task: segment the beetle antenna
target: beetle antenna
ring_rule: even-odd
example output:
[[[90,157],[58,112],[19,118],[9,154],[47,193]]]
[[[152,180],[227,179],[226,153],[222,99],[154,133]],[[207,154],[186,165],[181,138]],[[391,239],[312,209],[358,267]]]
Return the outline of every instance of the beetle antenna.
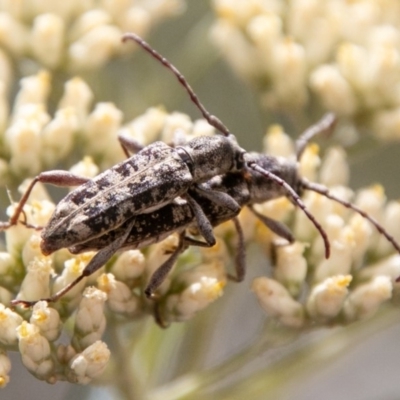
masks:
[[[328,237],[325,231],[320,224],[315,218],[307,209],[305,205],[299,196],[293,188],[289,184],[279,177],[271,172],[262,168],[254,162],[250,162],[249,167],[263,175],[267,178],[277,183],[286,190],[287,194],[291,197],[297,206],[303,211],[319,232],[324,242],[325,248],[325,257],[329,259],[330,253],[330,245]]]
[[[337,116],[333,113],[326,113],[320,120],[305,130],[295,142],[296,152],[296,157],[297,161],[300,161],[305,149],[311,140],[316,136],[323,133],[330,135],[333,131],[335,127],[337,122]]]
[[[207,121],[208,123],[219,131],[226,136],[232,135],[228,128],[224,125],[220,119],[210,113],[204,106],[200,101],[198,97],[182,73],[168,60],[160,54],[154,49],[143,39],[135,33],[125,33],[122,37],[123,42],[130,40],[134,41],[163,65],[173,73],[181,84],[186,90],[191,100],[197,107],[200,111],[202,115]]]
[[[369,221],[377,230],[383,236],[391,243],[398,253],[400,253],[400,246],[394,238],[386,231],[382,225],[377,222],[377,221],[364,211],[353,204],[337,197],[331,193],[328,188],[320,184],[315,183],[302,180],[301,182],[302,188],[318,193],[342,205],[347,208],[352,210],[360,215],[365,219]]]

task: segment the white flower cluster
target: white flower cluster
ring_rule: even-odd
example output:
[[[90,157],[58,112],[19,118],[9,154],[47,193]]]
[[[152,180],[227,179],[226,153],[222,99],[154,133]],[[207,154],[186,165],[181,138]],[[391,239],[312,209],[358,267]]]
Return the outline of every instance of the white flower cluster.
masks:
[[[11,74],[11,67],[6,52],[16,59],[22,60],[28,57],[32,58],[48,69],[65,68],[73,70],[98,68],[114,56],[126,50],[120,46],[120,39],[122,34],[127,31],[134,31],[141,35],[146,35],[152,26],[164,19],[181,13],[184,9],[185,3],[181,0],[142,0],[136,1],[118,0],[114,1],[100,0],[81,1],[77,0],[64,1],[58,0],[31,1],[27,2],[18,0],[5,0],[0,3],[0,44],[3,49],[0,53],[0,63],[8,68],[2,69],[3,74]]]
[[[41,301],[34,308],[31,315],[21,310],[21,316],[5,306],[13,298],[32,300],[48,297],[77,278],[95,253],[89,252],[73,256],[65,248],[45,258],[40,251],[40,233],[21,224],[6,229],[6,250],[0,253],[0,278],[3,288],[0,294],[2,305],[0,320],[0,342],[2,351],[0,359],[0,383],[7,384],[9,363],[5,352],[18,343],[24,364],[36,377],[52,382],[60,379],[85,384],[103,371],[110,355],[101,338],[107,323],[106,309],[128,323],[151,314],[161,326],[188,320],[220,297],[227,282],[227,273],[235,246],[231,240],[236,240],[232,222],[227,222],[216,228],[217,244],[211,249],[192,248],[180,257],[176,267],[157,291],[157,302],[147,300],[142,292],[150,276],[177,247],[177,238],[174,234],[144,252],[137,250],[125,251],[107,263],[106,272],[102,269],[80,283],[50,307]],[[314,227],[286,197],[256,206],[259,212],[289,225],[298,241],[290,245],[278,238],[245,209],[240,215],[245,241],[260,243],[269,258],[274,251],[275,266],[272,278],[260,277],[253,282],[252,289],[269,316],[291,327],[330,323],[347,324],[374,313],[381,304],[391,298],[395,280],[400,274],[400,256],[391,256],[392,248],[364,219],[336,203],[311,191],[302,196],[306,206],[328,233],[331,246],[331,258],[325,261],[323,244]],[[203,121],[193,122],[184,114],[168,114],[158,108],[150,110],[117,130],[145,145],[160,136],[167,142],[187,140],[195,135],[213,134],[213,130]],[[354,196],[347,184],[349,172],[342,148],[334,148],[327,152],[324,160],[320,161],[317,145],[310,145],[304,152],[299,169],[303,176],[327,185],[338,197],[348,200]],[[396,202],[387,203],[382,188],[377,186],[359,191],[354,202],[384,225],[396,240],[400,240],[400,204]],[[43,186],[38,183],[24,208],[25,219],[33,226],[45,226],[55,207]],[[270,129],[264,140],[265,151],[276,156],[293,157],[293,143],[280,127],[275,126]],[[56,342],[67,319],[74,313],[75,323],[70,344],[63,347]],[[87,157],[70,169],[81,175],[92,176],[98,172],[98,167]],[[371,256],[380,262],[369,266]],[[14,204],[7,212],[12,214]],[[24,191],[26,183],[19,190]]]
[[[395,286],[395,280],[400,274],[400,255],[390,255],[393,251],[388,241],[383,239],[370,223],[357,214],[321,195],[314,192],[308,192],[302,197],[306,206],[327,232],[331,246],[331,254],[329,259],[324,259],[324,249],[321,237],[316,235],[315,229],[301,210],[296,210],[295,217],[292,221],[292,229],[297,240],[301,240],[290,245],[279,239],[272,237],[275,263],[272,278],[261,277],[254,280],[252,287],[261,305],[269,316],[277,319],[286,326],[299,327],[329,323],[347,324],[371,315],[377,310],[380,305],[390,299]],[[400,241],[400,203],[396,201],[386,202],[382,187],[376,186],[360,190],[355,197],[347,186],[348,170],[344,151],[339,148],[334,148],[327,152],[325,159],[321,163],[314,144],[302,156],[300,171],[305,170],[309,176],[315,177],[341,199],[348,200],[354,199],[355,204],[383,225],[396,241]],[[280,199],[260,205],[257,209],[265,215],[289,222],[293,205]],[[266,142],[269,153],[282,150],[289,151],[291,147],[287,137],[282,131],[277,132],[276,128],[267,134]],[[256,240],[268,248],[271,244],[271,235],[266,234],[266,228],[260,226],[256,232]],[[367,260],[380,259],[377,264]]]
[[[102,169],[107,168],[124,158],[124,154],[117,138],[119,134],[130,136],[143,146],[150,143],[160,134],[165,141],[177,143],[188,135],[212,134],[213,129],[203,121],[192,122],[187,116],[179,113],[168,114],[160,108],[151,108],[146,113],[123,125],[122,121],[123,117],[122,112],[112,103],[97,103],[92,111],[93,93],[85,81],[77,77],[68,80],[65,84],[64,90],[53,118],[49,113],[47,103],[50,94],[51,78],[48,72],[42,71],[35,75],[23,78],[10,115],[7,96],[5,92],[0,93],[0,117],[4,116],[0,139],[3,145],[0,154],[0,184],[7,184],[10,178],[32,176],[51,168],[71,155],[76,149],[78,141],[82,157],[88,153],[98,161]],[[90,177],[95,175],[100,171],[89,162],[82,162],[72,172]]]
[[[214,0],[213,5],[218,18],[212,29],[212,37],[236,72],[254,85],[261,95],[261,101],[266,107],[291,111],[305,106],[314,107],[315,96],[324,107],[355,122],[357,117],[362,115],[363,126],[368,126],[381,140],[400,139],[400,109],[400,3],[395,0],[379,1],[363,0],[357,1],[335,0],[296,0],[289,2],[273,0]]]
[[[38,302],[33,308],[29,322],[22,319],[20,315],[0,303],[0,343],[2,348],[18,345],[24,366],[37,378],[52,383],[61,379],[76,383],[86,384],[103,372],[110,357],[110,353],[105,343],[95,339],[94,331],[100,327],[104,327],[104,318],[102,312],[93,308],[96,302],[97,308],[101,308],[104,301],[105,294],[98,290],[92,289],[92,292],[97,291],[98,300],[89,301],[90,305],[85,304],[86,293],[78,309],[78,315],[86,316],[90,314],[90,323],[95,326],[92,330],[91,340],[86,339],[86,342],[79,342],[79,350],[73,340],[69,346],[55,343],[61,333],[62,325],[59,314],[54,308],[49,308],[46,302]],[[3,349],[0,356],[0,387],[4,387],[9,382],[10,361]],[[86,318],[76,318],[75,325],[75,331],[83,331],[89,324]],[[91,293],[92,298],[97,295]]]

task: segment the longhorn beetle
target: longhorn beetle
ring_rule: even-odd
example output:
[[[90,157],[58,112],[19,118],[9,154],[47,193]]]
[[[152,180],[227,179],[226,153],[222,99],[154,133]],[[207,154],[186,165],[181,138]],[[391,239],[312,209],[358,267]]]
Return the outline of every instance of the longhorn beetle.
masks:
[[[70,247],[70,251],[75,254],[91,250],[99,251],[86,267],[80,276],[64,288],[46,300],[53,301],[57,300],[85,277],[89,276],[106,263],[113,254],[119,250],[139,248],[158,242],[173,233],[180,233],[178,246],[168,259],[154,272],[144,292],[149,298],[162,283],[181,253],[190,245],[208,247],[207,243],[187,236],[187,230],[197,230],[195,213],[189,203],[180,201],[170,203],[150,213],[139,214],[126,221],[123,225],[98,237]],[[224,193],[234,199],[241,207],[246,206],[268,227],[275,233],[290,242],[294,241],[292,234],[285,225],[260,214],[254,209],[253,205],[277,198],[287,194],[284,188],[275,181],[266,181],[263,175],[253,169],[248,174],[238,173],[230,173],[212,178],[206,183],[207,189]],[[289,160],[267,155],[255,153],[249,153],[249,157],[260,168],[270,171],[290,185],[300,194],[305,190],[315,191],[358,213],[374,225],[381,234],[400,252],[400,247],[381,225],[358,207],[329,193],[327,188],[318,184],[310,183],[298,175],[297,163]],[[192,195],[212,225],[216,226],[232,218],[238,235],[238,249],[235,261],[236,274],[228,276],[237,281],[243,280],[245,273],[245,250],[242,229],[236,217],[237,213],[214,202],[201,193],[193,191]],[[332,114],[328,114],[308,130],[296,141],[297,160],[299,160],[308,141],[317,134],[325,130],[333,129],[334,119]],[[12,305],[21,304],[28,306],[33,305],[36,301],[13,300]]]
[[[0,225],[0,229],[5,229],[17,223],[20,215],[33,187],[37,182],[48,183],[60,186],[79,186],[60,201],[48,223],[41,233],[41,249],[43,254],[48,255],[61,248],[74,246],[102,236],[108,232],[116,229],[134,216],[143,213],[149,213],[169,203],[180,196],[187,200],[193,211],[201,235],[210,246],[215,244],[212,226],[191,194],[196,191],[214,202],[231,210],[236,213],[241,209],[238,203],[224,192],[210,190],[200,184],[213,177],[228,172],[254,170],[264,176],[267,181],[275,181],[296,205],[300,207],[319,231],[325,244],[325,257],[329,257],[330,250],[328,238],[321,226],[309,212],[293,187],[271,171],[258,166],[249,154],[238,145],[234,136],[222,122],[206,110],[182,74],[168,61],[152,48],[140,37],[132,33],[127,33],[122,37],[122,41],[132,40],[136,42],[173,73],[186,90],[192,100],[208,123],[219,131],[220,135],[199,137],[191,140],[184,145],[173,148],[162,142],[156,142],[146,147],[138,153],[89,180],[65,171],[50,171],[39,174],[32,182],[22,197],[9,221]],[[119,139],[126,153],[136,151],[136,144],[121,135]],[[116,242],[112,249],[120,248],[120,242]]]

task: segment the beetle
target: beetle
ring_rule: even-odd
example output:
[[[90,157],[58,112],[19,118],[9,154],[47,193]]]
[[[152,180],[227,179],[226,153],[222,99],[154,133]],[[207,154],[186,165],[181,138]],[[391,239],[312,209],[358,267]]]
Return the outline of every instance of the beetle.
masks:
[[[167,276],[181,253],[189,246],[211,247],[208,243],[188,236],[188,232],[198,233],[197,219],[192,206],[187,200],[179,199],[153,211],[133,216],[119,227],[100,236],[70,247],[69,251],[74,254],[90,251],[98,251],[78,278],[45,301],[56,301],[85,277],[89,276],[105,264],[118,250],[139,249],[162,240],[172,233],[179,233],[179,243],[171,255],[152,275],[144,291],[146,297],[151,297]],[[279,236],[285,238],[290,244],[295,238],[284,224],[262,215],[254,209],[253,205],[288,195],[286,188],[276,180],[266,181],[264,175],[253,169],[245,173],[237,172],[216,176],[205,183],[205,189],[225,194],[234,199],[242,208],[246,206],[272,231]],[[292,188],[299,197],[304,190],[315,191],[356,212],[366,219],[400,252],[400,247],[394,239],[379,223],[358,207],[331,194],[327,188],[322,185],[310,182],[299,176],[297,162],[265,154],[249,153],[249,158],[263,170],[268,170]],[[242,229],[237,218],[238,213],[215,202],[201,192],[192,191],[191,195],[213,227],[232,219],[238,236],[238,247],[235,263],[235,275],[227,275],[233,280],[239,282],[243,280],[245,275],[245,249]],[[308,141],[316,135],[324,131],[333,129],[335,120],[332,114],[328,114],[307,130],[296,142],[296,153],[299,160]],[[12,304],[34,305],[37,301],[14,300]]]

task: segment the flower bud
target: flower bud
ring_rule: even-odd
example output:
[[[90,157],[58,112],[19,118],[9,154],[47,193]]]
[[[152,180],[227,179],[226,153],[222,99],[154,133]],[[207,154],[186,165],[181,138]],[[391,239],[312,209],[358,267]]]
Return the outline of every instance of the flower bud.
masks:
[[[115,277],[110,273],[106,274],[102,274],[97,280],[99,289],[107,294],[108,301],[107,303],[111,311],[121,314],[129,316],[135,316],[140,313],[141,309],[140,307],[141,305],[139,297],[132,293],[131,289],[124,283],[115,279]]]
[[[294,147],[293,142],[290,137],[286,134],[281,126],[277,125],[271,125],[263,139],[263,149],[264,153],[269,154],[276,156],[288,158],[294,156]]]
[[[74,77],[66,82],[64,86],[64,92],[62,97],[58,106],[59,109],[72,108],[74,109],[80,123],[83,123],[88,115],[90,106],[94,96],[90,88],[85,81],[78,77]]]
[[[5,307],[4,305],[0,303],[0,343],[7,346],[11,345],[15,345],[17,342],[17,332],[16,330],[18,326],[20,326],[23,321],[22,317],[13,311],[9,308]]]
[[[352,275],[336,275],[328,278],[313,287],[307,301],[306,309],[311,318],[318,320],[332,319],[338,315],[348,294],[348,287],[352,279]]]
[[[334,148],[330,148],[327,153],[323,161],[320,171],[320,182],[326,186],[330,187],[331,186],[341,185],[346,186],[349,180],[349,169],[346,158],[345,151],[339,147]]]
[[[34,56],[44,65],[53,68],[58,66],[62,58],[62,53],[64,49],[64,42],[65,28],[63,19],[55,14],[46,13],[40,15],[35,18],[31,35],[31,45]]]
[[[106,367],[110,357],[110,352],[105,343],[99,340],[88,347],[81,353],[78,354],[73,357],[69,364],[70,371],[67,372],[67,377],[70,382],[81,384],[87,384],[102,373]]]
[[[27,272],[22,282],[17,298],[18,299],[30,301],[35,301],[40,299],[50,297],[50,275],[52,272],[52,261],[50,257],[43,257],[33,259],[27,266]]]
[[[71,343],[76,350],[79,351],[88,347],[100,339],[106,327],[106,321],[104,313],[104,304],[107,298],[107,293],[93,287],[87,287],[84,292],[77,311],[75,319],[74,335],[72,339]]]
[[[275,280],[264,277],[255,278],[252,284],[252,290],[254,291],[261,306],[270,317],[278,319],[283,324],[290,327],[298,328],[302,326],[304,322],[304,313],[303,306],[292,298],[286,288]]]
[[[26,368],[35,376],[39,379],[51,381],[54,380],[55,366],[51,356],[51,350],[49,342],[45,337],[41,335],[38,327],[23,321],[21,325],[17,328],[17,333],[19,341],[19,350],[21,354],[22,361]]]
[[[167,295],[167,297],[160,312],[163,322],[181,321],[185,321],[191,318],[198,312],[207,307],[221,296],[226,282],[224,266],[221,262],[213,262],[212,263],[204,264],[190,270],[182,272],[173,280],[172,287],[177,289],[171,291],[172,293]]]
[[[284,285],[291,295],[295,297],[300,293],[303,284],[306,277],[307,269],[307,262],[303,255],[305,245],[296,241],[294,244],[278,246],[275,248],[276,254],[276,266],[274,270],[274,278],[283,285]]]
[[[108,25],[100,25],[90,30],[70,45],[68,52],[71,62],[71,68],[75,70],[80,69],[92,69],[100,66],[110,59],[121,45],[120,40],[121,40],[122,32],[116,26]]]
[[[48,307],[47,301],[40,301],[34,305],[30,319],[30,323],[36,326],[40,329],[40,333],[49,341],[55,341],[60,335],[62,326],[59,314],[54,308]]]
[[[353,321],[367,317],[373,314],[377,311],[381,304],[388,300],[392,297],[392,291],[393,287],[391,279],[387,276],[376,276],[369,282],[356,287],[349,295],[344,305],[344,311],[347,321]]]
[[[140,250],[129,250],[124,252],[120,255],[112,266],[111,271],[112,273],[118,281],[122,281],[130,287],[131,287],[138,278],[140,278],[144,271],[146,262],[145,258],[143,254]]]
[[[160,133],[164,125],[166,116],[167,114],[164,109],[160,108],[153,107],[146,110],[146,112],[137,117],[127,124],[120,128],[118,134],[128,136],[126,137],[131,137],[140,144],[144,146],[156,140]]]

